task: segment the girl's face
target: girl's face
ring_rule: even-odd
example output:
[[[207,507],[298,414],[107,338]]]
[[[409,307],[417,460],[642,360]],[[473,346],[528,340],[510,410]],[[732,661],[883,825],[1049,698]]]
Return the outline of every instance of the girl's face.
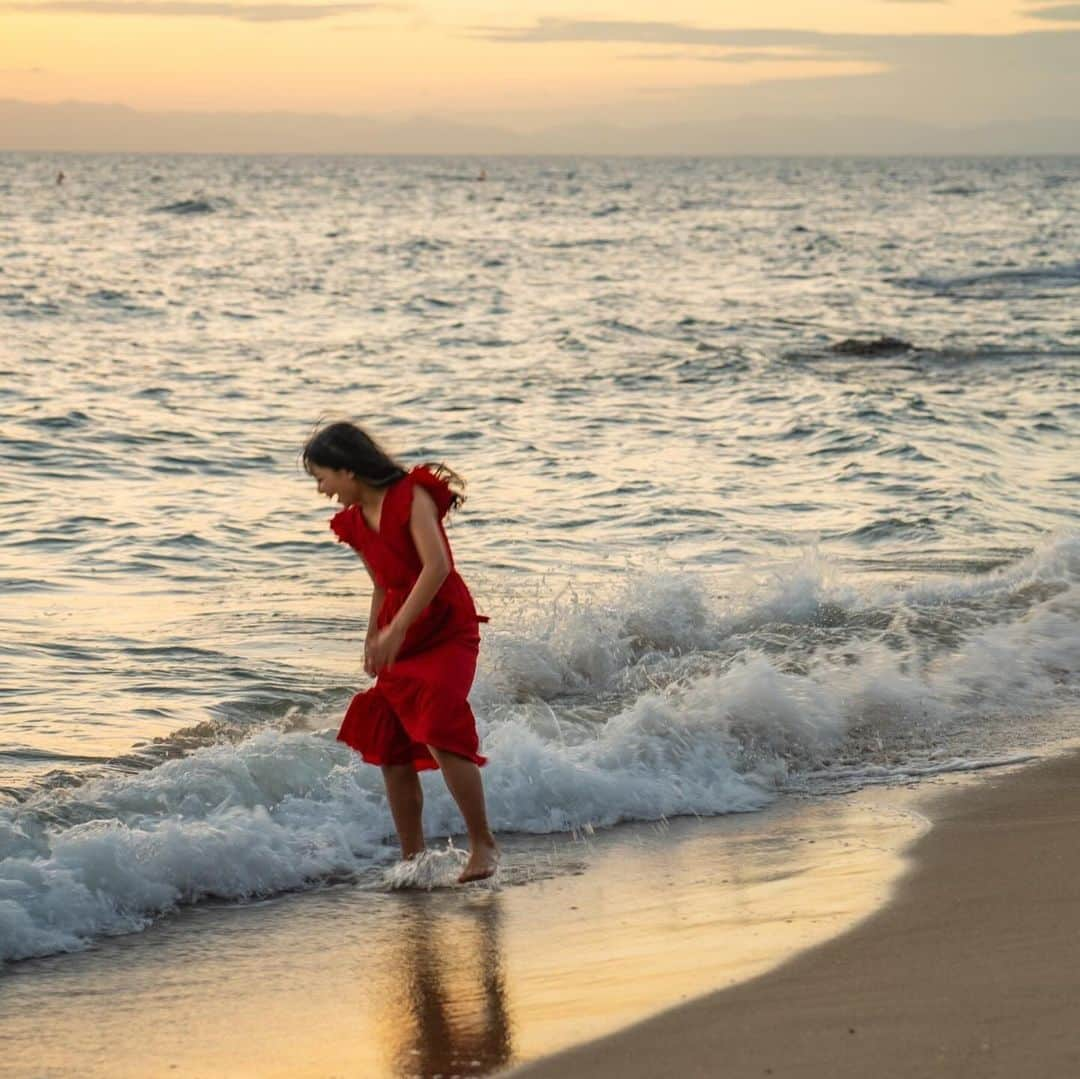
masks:
[[[352,473],[345,469],[335,470],[312,464],[310,470],[316,481],[318,492],[347,506],[360,501],[360,484]]]

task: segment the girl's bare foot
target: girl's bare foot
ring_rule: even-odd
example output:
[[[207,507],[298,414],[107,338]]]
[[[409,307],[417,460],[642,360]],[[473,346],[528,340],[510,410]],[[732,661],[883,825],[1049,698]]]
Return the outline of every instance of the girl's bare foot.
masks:
[[[471,844],[471,849],[468,861],[465,868],[458,878],[458,883],[465,883],[487,879],[494,875],[498,867],[500,855],[497,847],[493,840]]]

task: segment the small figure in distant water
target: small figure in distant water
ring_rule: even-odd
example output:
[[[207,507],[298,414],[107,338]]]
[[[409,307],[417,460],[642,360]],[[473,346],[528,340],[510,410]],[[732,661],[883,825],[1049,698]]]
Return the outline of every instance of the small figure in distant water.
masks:
[[[57,173],[56,180],[56,185],[58,186],[62,185],[65,179],[65,175],[62,169]]]
[[[426,849],[422,824],[423,797],[418,771],[439,768],[464,818],[471,850],[459,883],[489,878],[496,870],[500,854],[487,820],[476,724],[468,699],[480,645],[479,624],[488,620],[477,614],[469,589],[456,571],[441,519],[463,501],[461,477],[442,464],[423,465],[407,471],[360,428],[349,422],[336,422],[317,431],[303,448],[303,467],[317,482],[317,490],[345,507],[330,520],[331,530],[359,553],[372,579],[373,591],[364,651],[364,670],[376,679],[374,686],[354,696],[336,736],[381,769],[404,860],[414,859]]]
[[[486,169],[482,168],[476,178],[478,182],[486,181],[487,177]]]

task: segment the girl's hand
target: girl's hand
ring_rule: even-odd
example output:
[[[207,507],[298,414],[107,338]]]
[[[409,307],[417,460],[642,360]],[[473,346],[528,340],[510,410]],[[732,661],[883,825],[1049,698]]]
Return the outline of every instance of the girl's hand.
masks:
[[[405,636],[404,631],[392,624],[379,630],[369,640],[365,649],[365,670],[370,674],[376,674],[384,668],[392,665],[402,645]]]
[[[376,671],[371,660],[371,650],[375,637],[375,633],[370,633],[365,637],[363,665],[365,673],[374,678]]]

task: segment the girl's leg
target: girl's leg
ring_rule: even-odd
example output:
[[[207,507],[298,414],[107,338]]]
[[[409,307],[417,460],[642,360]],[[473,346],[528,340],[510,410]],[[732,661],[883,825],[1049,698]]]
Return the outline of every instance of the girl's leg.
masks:
[[[471,761],[456,754],[429,745],[428,748],[439,764],[448,787],[464,818],[470,845],[469,861],[459,878],[460,883],[491,877],[495,871],[498,860],[498,849],[488,824],[482,781],[479,767]]]
[[[419,777],[413,765],[382,765],[383,777],[395,826],[400,842],[403,859],[408,859],[423,851],[425,846],[422,824],[423,795]]]

